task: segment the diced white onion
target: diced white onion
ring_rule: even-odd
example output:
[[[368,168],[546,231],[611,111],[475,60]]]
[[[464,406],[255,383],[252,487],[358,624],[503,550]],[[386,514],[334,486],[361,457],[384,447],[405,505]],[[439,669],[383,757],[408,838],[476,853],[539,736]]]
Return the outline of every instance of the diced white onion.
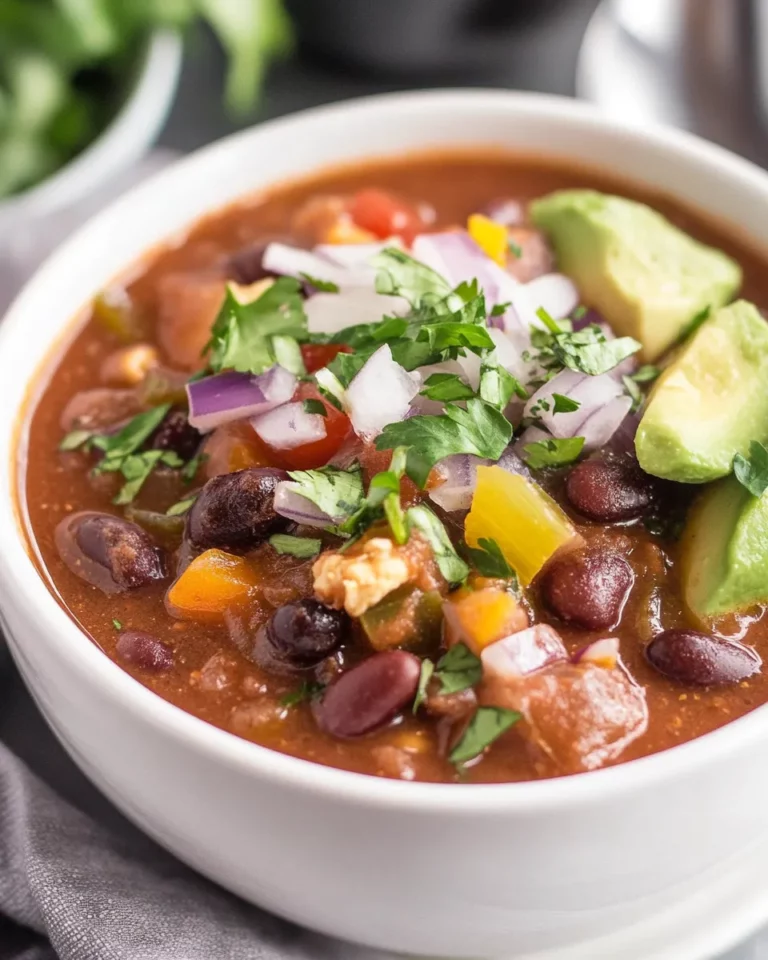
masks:
[[[390,348],[386,343],[372,355],[353,379],[346,391],[345,404],[356,434],[361,437],[370,438],[379,434],[387,424],[401,421],[406,417],[413,399],[420,389],[421,381],[418,375],[410,374],[394,361]]]
[[[355,287],[343,289],[338,293],[319,292],[309,297],[305,302],[304,307],[308,322],[308,329],[310,333],[334,334],[353,325],[379,322],[386,316],[406,314],[411,307],[404,298],[378,294],[372,287]]]
[[[286,403],[263,415],[253,419],[251,423],[255,431],[264,442],[276,449],[291,449],[321,440],[326,436],[325,417],[319,414],[306,413],[302,402]]]

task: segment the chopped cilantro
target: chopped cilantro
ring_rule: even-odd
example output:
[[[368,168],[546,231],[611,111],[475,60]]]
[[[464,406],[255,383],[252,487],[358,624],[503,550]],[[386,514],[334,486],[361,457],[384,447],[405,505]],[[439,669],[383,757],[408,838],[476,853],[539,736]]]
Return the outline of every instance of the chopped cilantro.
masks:
[[[327,410],[322,401],[311,398],[303,400],[303,410],[308,414],[316,414],[327,418]]]
[[[321,395],[337,409],[342,410],[345,391],[345,387],[331,370],[326,367],[319,370],[314,374],[314,380]]]
[[[506,302],[495,305],[490,312],[490,316],[495,317],[502,316],[508,310],[511,305],[511,302]]]
[[[426,295],[440,300],[451,293],[451,287],[446,280],[431,268],[396,248],[386,248],[369,261],[379,270],[376,281],[377,293],[403,296],[414,306],[419,305]]]
[[[364,496],[361,468],[357,465],[347,470],[331,466],[310,470],[289,472],[294,491],[312,503],[339,524],[351,517],[362,504]]]
[[[736,454],[733,460],[733,470],[738,481],[755,497],[761,497],[768,487],[768,449],[761,443],[753,440],[750,445],[748,458],[740,454]]]
[[[518,259],[522,258],[523,254],[523,250],[521,246],[513,240],[509,238],[508,243],[508,247],[509,251],[512,255]]]
[[[635,373],[631,375],[631,379],[636,383],[646,383],[654,381],[661,374],[661,370],[658,366],[647,364],[640,367]]]
[[[548,312],[544,307],[539,307],[536,311],[537,316],[552,334],[562,334],[565,328],[558,323]]]
[[[626,337],[609,340],[598,325],[590,325],[580,331],[555,333],[549,338],[550,342],[544,345],[544,353],[549,352],[556,361],[569,369],[594,376],[607,372],[615,367],[621,362],[641,349],[641,344],[632,338]]]
[[[400,501],[400,481],[405,469],[407,451],[403,448],[396,448],[393,453],[388,470],[380,472],[372,477],[367,494],[355,513],[346,520],[342,527],[343,532],[356,537],[384,516],[387,520],[396,543],[402,544],[408,541],[408,529],[406,519]]]
[[[527,399],[527,392],[520,382],[502,366],[498,363],[485,361],[481,366],[479,392],[480,398],[503,413],[514,395],[522,399]]]
[[[475,548],[467,546],[466,550],[471,563],[479,573],[486,577],[506,579],[511,581],[514,589],[518,590],[518,579],[516,571],[510,566],[497,542],[491,538],[480,538]]]
[[[198,494],[196,493],[181,500],[169,507],[165,514],[168,516],[182,516],[189,511],[197,498]]]
[[[407,473],[418,486],[424,487],[433,466],[444,457],[457,453],[466,453],[497,461],[507,447],[512,435],[512,426],[498,410],[478,397],[467,401],[466,410],[451,404],[446,405],[444,414],[436,416],[424,415],[412,417],[404,421],[387,425],[376,441],[376,448],[382,450],[403,446],[408,447]]]
[[[159,426],[169,412],[171,405],[167,403],[137,415],[117,433],[94,436],[90,441],[90,445],[104,453],[104,459],[97,469],[101,472],[110,472],[110,468],[103,465],[111,460],[119,460],[136,452]]]
[[[440,519],[426,505],[420,504],[409,508],[406,513],[406,518],[411,529],[416,529],[430,545],[441,573],[448,583],[453,585],[462,582],[467,576],[469,572],[468,566],[458,555]]]
[[[69,451],[73,451],[85,445],[94,435],[94,431],[84,430],[74,430],[64,436],[60,442],[59,446],[59,450],[64,452]]]
[[[625,388],[627,394],[632,400],[631,412],[635,412],[640,409],[643,401],[643,394],[637,383],[629,376],[622,376],[622,382]]]
[[[711,306],[707,305],[687,323],[681,332],[677,342],[680,343],[690,338],[702,325],[709,317],[711,313]]]
[[[434,373],[427,378],[424,385],[424,389],[420,390],[421,395],[435,401],[445,402],[462,400],[471,398],[475,396],[474,390],[457,374],[445,373]]]
[[[283,697],[280,701],[281,705],[287,708],[291,708],[316,698],[321,694],[324,688],[322,684],[316,682],[304,680],[298,689]]]
[[[332,374],[342,389],[342,394],[369,358],[373,350],[351,354],[347,353],[340,353],[328,364],[326,369]],[[325,378],[321,385],[335,393],[334,386],[329,386]],[[322,382],[318,378],[318,383]]]
[[[205,349],[210,352],[210,366],[215,371],[231,369],[241,372],[260,374],[275,364],[277,359],[273,339],[278,337],[302,340],[307,337],[307,322],[300,293],[300,284],[293,278],[281,277],[252,302],[241,305],[229,285],[222,306],[212,328],[212,337]],[[284,341],[278,343],[278,350],[284,353],[286,345]]]
[[[117,631],[121,631],[122,629],[122,622],[117,619],[112,619],[112,624],[115,630]]]
[[[573,412],[579,409],[580,405],[580,402],[566,396],[553,392],[552,397],[554,401],[553,413],[564,413]]]
[[[96,466],[97,472],[120,472],[126,481],[113,499],[113,503],[117,505],[125,505],[133,501],[149,476],[158,465],[164,465],[176,469],[183,466],[183,462],[174,451],[150,450],[127,456],[118,461],[114,460],[105,465],[105,461]]]
[[[288,554],[303,559],[313,557],[320,553],[323,542],[319,539],[282,534],[275,534],[270,537],[268,542],[278,554]]]
[[[544,467],[565,465],[576,460],[581,453],[585,442],[584,437],[576,437],[574,438],[556,439],[556,438],[525,444],[523,448],[523,458],[532,469],[540,469]]]
[[[482,662],[464,643],[457,643],[438,661],[435,675],[440,682],[440,693],[445,694],[455,693],[474,686],[482,679]]]
[[[302,353],[298,341],[292,336],[276,335],[272,337],[272,350],[275,363],[297,376],[304,376],[306,372]]]
[[[584,304],[580,305],[573,311],[572,316],[574,320],[579,320],[583,318],[588,313],[588,309]]]
[[[183,481],[187,484],[191,484],[194,480],[198,471],[202,465],[208,458],[207,454],[201,453],[191,458],[182,468],[180,474]]]
[[[305,282],[320,292],[338,293],[340,289],[338,285],[334,282],[321,279],[313,276],[305,272],[301,272],[300,275]]]
[[[450,759],[455,765],[465,763],[477,757],[498,738],[522,718],[522,714],[517,711],[496,707],[479,707],[460,739],[451,752]]]
[[[416,695],[414,701],[412,711],[415,715],[419,708],[425,701],[429,682],[434,672],[435,667],[432,661],[428,659],[424,659],[421,663],[420,676]]]

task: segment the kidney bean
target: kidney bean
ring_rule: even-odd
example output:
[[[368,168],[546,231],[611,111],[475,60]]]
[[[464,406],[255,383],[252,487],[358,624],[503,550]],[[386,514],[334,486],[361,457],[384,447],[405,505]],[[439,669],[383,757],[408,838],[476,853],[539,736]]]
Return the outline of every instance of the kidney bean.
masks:
[[[124,631],[120,635],[116,644],[116,653],[119,659],[131,665],[146,671],[158,673],[172,668],[174,659],[172,650],[167,646],[149,634],[138,631]]]
[[[341,738],[353,738],[368,733],[389,723],[399,711],[412,702],[417,690],[420,673],[420,660],[414,655],[401,650],[394,650],[374,654],[344,674],[327,689],[324,697],[313,706],[319,727],[332,735]]]
[[[166,569],[163,554],[140,527],[112,515],[93,512],[81,512],[65,519],[56,527],[55,540],[59,554],[70,570],[82,579],[109,595],[137,588],[166,577]]]
[[[615,552],[583,555],[569,555],[555,562],[546,570],[541,583],[542,597],[549,608],[563,620],[572,621],[585,628],[595,630],[611,628],[617,624],[625,601],[633,583],[634,576],[629,563]]]
[[[652,639],[646,648],[646,657],[653,667],[666,676],[682,683],[700,685],[719,685],[737,683],[751,676],[760,670],[762,662],[760,657],[754,650],[735,641],[723,639],[698,631],[683,629],[672,629],[660,633]]]
[[[630,520],[641,516],[651,503],[653,486],[651,478],[644,474],[632,459],[618,458],[585,460],[572,469],[567,477],[565,490],[568,500],[578,512],[595,521],[609,523]]]
[[[274,494],[277,484],[288,477],[285,472],[271,468],[251,468],[215,477],[206,483],[187,515],[185,535],[192,544],[200,549],[217,548],[233,551],[246,551],[264,540],[269,534],[288,526],[288,521],[276,514],[273,505]]]
[[[78,392],[73,396],[63,409],[60,420],[62,429],[66,432],[77,429],[104,430],[114,427],[133,417],[142,411],[143,406],[137,392],[132,389],[117,389],[105,387],[101,387]]]
[[[186,413],[181,410],[171,410],[162,422],[152,437],[151,446],[154,449],[173,451],[185,461],[192,459],[197,452],[202,441],[202,434],[190,424]]]
[[[286,671],[281,668],[302,669],[317,666],[340,646],[349,627],[349,620],[346,614],[326,606],[314,599],[309,598],[281,606],[267,623],[263,624],[257,632],[251,657],[265,669],[281,673]]]

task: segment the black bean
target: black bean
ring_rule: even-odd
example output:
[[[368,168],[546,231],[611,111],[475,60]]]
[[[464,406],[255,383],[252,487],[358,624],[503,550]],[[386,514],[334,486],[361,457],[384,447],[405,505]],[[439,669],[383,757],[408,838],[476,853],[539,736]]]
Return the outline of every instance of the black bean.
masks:
[[[646,657],[653,667],[666,676],[682,683],[697,685],[720,685],[737,683],[760,671],[762,662],[760,656],[752,649],[736,641],[723,639],[706,633],[684,629],[672,629],[663,632],[654,637],[646,648]]]
[[[288,521],[276,514],[273,505],[274,495],[278,482],[289,478],[285,472],[270,468],[251,468],[215,477],[206,483],[187,515],[185,535],[194,546],[201,549],[218,548],[233,551],[245,551],[257,545],[274,532],[288,527]]]
[[[617,458],[585,460],[570,471],[566,481],[566,494],[569,501],[578,512],[591,519],[603,523],[608,523],[631,520],[641,516],[652,502],[653,482],[649,476],[643,473],[632,458],[615,457]]]
[[[572,554],[554,562],[545,572],[541,582],[542,597],[549,608],[563,620],[571,621],[587,629],[595,630],[612,628],[619,622],[621,612],[634,579],[632,570],[628,562],[618,554],[617,553]]]
[[[366,734],[389,723],[399,712],[413,701],[417,690],[421,667],[419,658],[402,650],[393,650],[374,654],[344,674],[327,689],[323,698],[314,705],[315,717],[320,727],[331,735],[341,738],[352,738]]]
[[[150,445],[154,449],[173,451],[182,459],[187,461],[193,458],[199,449],[202,439],[202,434],[190,424],[186,413],[181,410],[171,410],[154,433]]]
[[[280,607],[267,623],[258,630],[254,644],[252,658],[267,670],[286,672],[283,667],[300,670],[316,666],[337,650],[349,629],[349,621],[346,614],[328,607],[316,600],[308,598]]]
[[[151,635],[138,631],[124,631],[120,635],[116,644],[116,654],[120,660],[145,671],[158,673],[172,669],[174,659],[172,650],[166,645]]]
[[[238,250],[229,257],[226,264],[227,275],[240,284],[249,285],[266,278],[275,275],[263,268],[263,256],[268,244],[263,242],[249,245]]]
[[[140,527],[112,515],[93,512],[83,512],[64,519],[57,527],[55,537],[58,551],[62,559],[72,572],[109,595],[137,588],[166,577],[166,568],[163,554]]]

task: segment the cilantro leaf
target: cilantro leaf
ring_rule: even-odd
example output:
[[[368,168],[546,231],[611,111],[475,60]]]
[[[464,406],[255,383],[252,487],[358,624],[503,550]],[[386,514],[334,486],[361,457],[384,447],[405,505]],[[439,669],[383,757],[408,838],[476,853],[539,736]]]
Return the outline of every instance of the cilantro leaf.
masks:
[[[429,508],[422,504],[410,507],[406,513],[407,520],[410,528],[418,530],[431,547],[441,573],[448,583],[452,585],[462,582],[469,575],[469,569],[467,565],[458,555],[441,521]]]
[[[166,511],[166,515],[171,517],[176,516],[181,516],[187,513],[194,503],[197,498],[198,494],[195,493],[175,503]]]
[[[733,470],[738,481],[755,497],[761,497],[768,487],[768,450],[761,442],[753,441],[750,444],[749,454],[747,458],[741,454],[736,454],[733,460]]]
[[[424,659],[421,663],[420,674],[418,686],[412,709],[413,714],[416,714],[419,708],[425,701],[429,682],[434,672],[435,667],[432,661],[428,659]]]
[[[445,694],[455,693],[474,686],[482,679],[482,662],[464,643],[457,643],[439,660],[436,670],[436,676],[440,682],[440,693]]]
[[[316,698],[322,693],[324,686],[319,683],[305,680],[298,689],[289,694],[285,695],[280,702],[282,706],[289,708],[297,706]]]
[[[554,334],[560,334],[566,331],[566,327],[555,320],[544,307],[540,307],[536,310],[536,314],[539,319],[550,332]]]
[[[275,534],[270,537],[268,541],[278,554],[288,554],[303,559],[313,557],[320,553],[322,546],[322,541],[316,538],[302,537],[285,534]]]
[[[317,414],[324,417],[327,417],[327,410],[325,405],[319,400],[311,398],[303,400],[303,411],[309,414]]]
[[[485,361],[481,366],[480,375],[479,394],[482,399],[500,411],[504,411],[514,395],[525,400],[529,394],[519,381],[502,366],[497,363]]]
[[[120,472],[126,481],[113,499],[113,503],[117,505],[124,505],[133,501],[149,476],[160,463],[177,469],[183,462],[171,451],[153,450],[129,455],[108,469],[102,466],[101,472]]]
[[[198,471],[202,465],[208,458],[208,454],[200,453],[190,459],[183,467],[180,474],[183,481],[187,484],[191,484],[194,480]]]
[[[581,454],[585,441],[584,437],[574,437],[576,438],[552,439],[530,443],[523,446],[523,458],[532,469],[539,469],[550,466],[559,466],[573,462]]]
[[[321,279],[313,276],[305,272],[301,272],[300,275],[303,280],[319,292],[339,293],[339,285],[334,282]]]
[[[629,377],[636,383],[646,383],[651,382],[658,378],[662,371],[659,367],[651,364],[647,364],[642,366],[634,373]]]
[[[681,332],[676,343],[681,343],[690,338],[709,317],[711,313],[711,305],[707,305],[687,323]]]
[[[307,337],[307,321],[299,291],[301,285],[293,278],[282,277],[277,280],[254,301],[244,304],[240,303],[229,285],[221,308],[213,326],[211,339],[205,349],[210,352],[210,366],[215,371],[230,369],[240,372],[259,374],[275,364],[277,359],[272,339],[279,336],[301,340]]]
[[[516,571],[510,566],[497,542],[491,538],[480,538],[475,548],[467,546],[467,553],[472,564],[479,573],[486,577],[512,580],[513,588],[518,589],[518,579]]]
[[[347,470],[331,466],[310,470],[289,472],[294,492],[308,500],[338,523],[342,522],[352,516],[361,506],[364,495],[361,469],[358,465]]]
[[[389,469],[378,473],[372,477],[367,494],[357,511],[342,525],[341,531],[356,537],[384,515],[388,522],[395,541],[400,545],[408,541],[408,528],[400,500],[400,481],[405,469],[407,451],[403,448],[396,448],[393,453]]]
[[[523,250],[521,246],[513,240],[509,238],[508,243],[508,249],[511,254],[518,259],[522,258],[523,254]]]
[[[550,346],[552,354],[562,365],[572,370],[594,376],[610,371],[625,359],[641,349],[641,344],[630,336],[608,340],[598,325],[591,325],[576,333],[566,332],[553,334]]]
[[[297,340],[293,336],[275,335],[271,341],[274,362],[297,376],[302,376],[306,374],[306,370],[301,349]]]
[[[90,445],[104,453],[104,460],[95,468],[97,472],[111,472],[113,468],[108,465],[111,460],[120,460],[136,452],[159,426],[169,412],[171,405],[167,403],[149,410],[136,416],[124,427],[117,433],[110,435],[105,434],[96,436],[91,439]]]
[[[117,619],[112,619],[112,624],[115,630],[118,631],[122,630],[122,622]]]
[[[426,415],[416,416],[400,422],[387,425],[376,440],[376,449],[381,450],[402,446],[409,447],[407,473],[418,486],[424,487],[432,467],[444,457],[457,453],[468,453],[487,459],[498,460],[512,437],[512,426],[498,410],[478,397],[467,401],[466,410],[449,403],[443,415],[434,416]]]
[[[84,446],[94,435],[94,431],[84,430],[74,430],[64,436],[59,444],[59,450],[63,452],[73,451]]]
[[[434,401],[445,402],[468,399],[475,396],[475,392],[458,374],[444,373],[434,373],[428,377],[420,394]]]
[[[625,388],[627,395],[631,398],[632,402],[630,412],[635,412],[640,409],[643,401],[643,394],[637,383],[629,376],[622,376],[622,382]]]
[[[369,358],[373,351],[374,350],[360,351],[353,354],[345,353],[340,353],[324,368],[331,373],[342,388],[342,394]],[[323,381],[321,385],[332,392],[336,389]],[[317,383],[321,382],[316,375]]]
[[[460,739],[451,752],[450,759],[455,765],[465,763],[477,757],[498,738],[522,718],[521,712],[496,707],[479,707]]]
[[[376,291],[381,294],[398,295],[408,300],[414,306],[418,306],[426,295],[438,299],[446,297],[451,293],[450,285],[440,274],[397,248],[386,248],[369,261],[378,271],[376,282]]]
[[[580,402],[563,395],[553,392],[552,397],[554,401],[553,413],[562,413],[573,412],[579,409],[580,405]]]

